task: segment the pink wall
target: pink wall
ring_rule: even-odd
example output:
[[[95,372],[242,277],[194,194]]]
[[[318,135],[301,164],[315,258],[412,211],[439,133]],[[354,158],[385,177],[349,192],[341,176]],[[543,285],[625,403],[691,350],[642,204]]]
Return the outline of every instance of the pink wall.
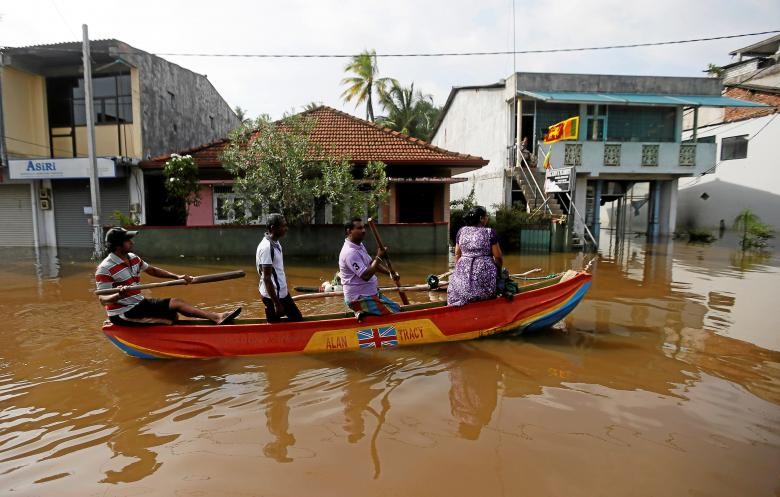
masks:
[[[210,226],[214,224],[213,219],[213,190],[212,185],[205,184],[200,187],[200,204],[197,206],[190,204],[187,221],[187,226]]]

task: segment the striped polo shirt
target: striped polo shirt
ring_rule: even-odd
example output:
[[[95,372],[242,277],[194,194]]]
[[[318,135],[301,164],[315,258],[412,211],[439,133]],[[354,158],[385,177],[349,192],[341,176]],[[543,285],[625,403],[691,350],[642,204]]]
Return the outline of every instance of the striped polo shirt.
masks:
[[[122,286],[135,286],[140,284],[140,273],[148,268],[148,264],[132,253],[128,253],[129,265],[114,253],[110,253],[99,265],[95,274],[96,286],[98,290],[114,288]],[[126,297],[118,301],[105,306],[108,315],[113,316],[125,313],[144,299],[139,290],[128,290]]]

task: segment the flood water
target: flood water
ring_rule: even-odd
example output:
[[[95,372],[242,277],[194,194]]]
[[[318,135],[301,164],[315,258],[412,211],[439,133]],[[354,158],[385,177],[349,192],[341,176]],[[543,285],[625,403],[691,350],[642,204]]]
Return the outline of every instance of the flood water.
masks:
[[[448,496],[780,496],[780,333],[777,326],[780,262],[777,256],[743,256],[728,236],[709,247],[676,242],[648,245],[643,238],[604,242],[588,295],[569,318],[549,331],[526,336],[392,350],[189,361],[146,361],[127,357],[100,334],[104,312],[92,295],[94,264],[77,259],[5,250],[0,280],[0,494],[27,496]],[[250,276],[242,280],[153,290],[149,295],[178,297],[220,311],[241,303],[245,316],[262,316],[251,258],[241,261],[174,259],[150,262],[177,272],[199,274],[243,268]],[[504,262],[514,273],[537,267],[553,272],[583,265],[582,254],[558,254],[551,256],[509,255]],[[316,285],[333,275],[335,261],[291,261],[287,261],[290,285]],[[447,271],[446,256],[394,260],[404,283],[421,283],[427,274]],[[341,309],[338,300],[302,302],[304,314]],[[413,299],[427,301],[428,293],[416,293]]]

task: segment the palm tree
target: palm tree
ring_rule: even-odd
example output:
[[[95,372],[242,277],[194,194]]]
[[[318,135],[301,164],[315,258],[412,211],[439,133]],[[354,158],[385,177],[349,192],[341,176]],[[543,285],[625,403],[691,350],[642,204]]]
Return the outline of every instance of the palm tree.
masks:
[[[750,209],[745,209],[735,218],[734,225],[735,230],[742,232],[742,240],[739,242],[743,250],[753,247],[765,247],[768,238],[774,238],[772,229],[763,223],[758,215]]]
[[[434,105],[432,96],[419,91],[415,92],[413,83],[407,88],[394,81],[389,90],[385,91],[380,100],[387,113],[377,118],[377,122],[386,127],[423,140],[429,140],[440,110]]]
[[[318,108],[324,105],[322,102],[311,101],[303,107],[303,111],[310,111]]]
[[[378,69],[376,61],[376,50],[367,50],[353,57],[349,63],[345,66],[345,72],[354,74],[341,80],[341,85],[347,85],[341,96],[346,103],[356,99],[356,107],[365,102],[366,104],[366,119],[372,122],[374,121],[373,96],[375,90],[381,98],[385,91],[386,86],[396,81],[391,78],[378,78]]]
[[[250,122],[251,122],[251,118],[249,118],[246,114],[246,110],[240,107],[241,106],[237,106],[233,109],[236,115],[242,124],[246,124]]]

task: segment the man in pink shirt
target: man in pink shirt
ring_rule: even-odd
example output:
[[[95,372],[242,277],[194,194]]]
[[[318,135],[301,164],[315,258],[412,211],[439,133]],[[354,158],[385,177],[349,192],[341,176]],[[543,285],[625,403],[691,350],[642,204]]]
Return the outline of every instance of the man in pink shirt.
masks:
[[[396,281],[399,277],[397,273],[392,274],[380,261],[386,254],[386,250],[378,249],[376,257],[371,258],[362,242],[366,234],[366,230],[361,218],[356,217],[345,224],[345,241],[339,257],[339,269],[346,305],[354,311],[359,320],[365,314],[379,315],[395,313],[400,311],[399,305],[383,295],[379,291],[376,273],[382,273],[390,276]]]

